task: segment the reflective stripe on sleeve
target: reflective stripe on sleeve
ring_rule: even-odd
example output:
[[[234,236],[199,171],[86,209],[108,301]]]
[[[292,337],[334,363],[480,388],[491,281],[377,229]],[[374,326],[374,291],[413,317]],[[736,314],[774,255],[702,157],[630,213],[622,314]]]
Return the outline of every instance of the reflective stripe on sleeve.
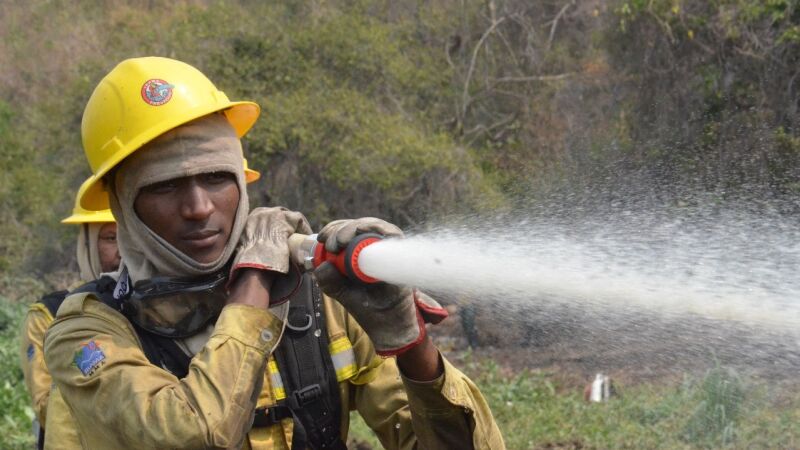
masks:
[[[350,379],[358,373],[358,369],[355,362],[355,355],[349,339],[345,336],[334,341],[329,344],[329,349],[334,367],[336,371],[337,379],[339,382]]]

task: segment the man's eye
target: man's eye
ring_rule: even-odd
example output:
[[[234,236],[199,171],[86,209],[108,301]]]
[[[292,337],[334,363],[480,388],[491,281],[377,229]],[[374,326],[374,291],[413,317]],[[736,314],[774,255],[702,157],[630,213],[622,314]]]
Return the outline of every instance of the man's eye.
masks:
[[[233,174],[226,172],[211,172],[213,173],[208,173],[203,176],[207,183],[218,184],[230,181],[235,180],[235,178]]]
[[[108,236],[103,236],[102,235],[101,240],[109,242],[116,242],[116,235],[110,235]]]
[[[177,185],[173,180],[168,180],[162,182],[156,183],[146,186],[141,189],[144,192],[151,194],[163,194],[171,192],[176,189]]]

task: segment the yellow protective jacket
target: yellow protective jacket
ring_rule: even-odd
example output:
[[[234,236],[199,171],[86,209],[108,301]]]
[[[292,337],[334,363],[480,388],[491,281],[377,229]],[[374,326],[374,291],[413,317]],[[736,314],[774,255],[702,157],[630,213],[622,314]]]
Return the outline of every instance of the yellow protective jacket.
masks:
[[[278,374],[269,354],[279,338],[280,323],[273,315],[262,309],[240,305],[225,306],[217,321],[213,333],[203,349],[192,359],[188,375],[181,380],[149,362],[142,351],[136,334],[125,317],[98,301],[91,294],[76,294],[66,300],[47,334],[45,344],[47,364],[80,433],[83,449],[210,448],[290,449],[292,429],[291,418],[275,426],[250,429],[254,409],[272,405],[283,395]],[[446,361],[444,374],[435,381],[420,384],[402,377],[393,359],[379,358],[364,331],[338,303],[326,297],[325,308],[331,351],[338,375],[342,402],[342,436],[345,440],[349,423],[348,411],[357,410],[387,449],[503,449],[504,443],[486,402],[473,382]],[[48,439],[56,418],[47,418]]]
[[[36,417],[43,426],[46,422],[47,407],[52,381],[44,360],[43,346],[45,333],[53,318],[50,312],[44,304],[38,302],[30,305],[22,325],[20,336],[20,346],[19,350],[20,362],[26,386],[31,396],[33,408]]]
[[[51,442],[58,443],[50,448],[80,448],[80,443],[73,420],[57,389],[53,386],[52,379],[45,363],[43,350],[45,334],[49,326],[54,320],[48,307],[42,302],[36,302],[30,305],[22,326],[20,337],[20,365],[23,371],[24,379],[32,400],[33,409],[43,431],[49,419],[55,433],[45,433],[45,438]],[[47,413],[52,412],[52,417]]]

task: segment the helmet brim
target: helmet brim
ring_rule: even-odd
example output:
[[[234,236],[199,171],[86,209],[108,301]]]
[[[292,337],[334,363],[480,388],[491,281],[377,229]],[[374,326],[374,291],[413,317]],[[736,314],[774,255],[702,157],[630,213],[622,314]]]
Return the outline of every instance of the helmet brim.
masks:
[[[109,209],[98,211],[90,211],[86,210],[80,211],[74,211],[72,215],[62,220],[61,223],[66,224],[104,223],[115,223],[115,218]]]

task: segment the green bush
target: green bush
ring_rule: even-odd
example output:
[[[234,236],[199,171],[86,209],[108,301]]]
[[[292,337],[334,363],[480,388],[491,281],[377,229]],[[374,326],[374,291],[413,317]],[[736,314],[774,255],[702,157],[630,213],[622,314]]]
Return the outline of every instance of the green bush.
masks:
[[[9,302],[7,298],[0,296],[0,411],[2,411],[2,420],[0,420],[0,433],[3,437],[3,448],[31,448],[34,442],[32,424],[34,414],[31,405],[31,401],[25,387],[21,370],[19,366],[19,346],[18,335],[21,322],[27,308],[25,304]]]
[[[717,367],[708,372],[696,389],[696,396],[695,400],[697,407],[688,420],[684,432],[684,438],[688,442],[696,443],[713,447],[729,445],[735,441],[737,432],[737,422],[741,414],[745,397],[743,383],[732,371]]]

